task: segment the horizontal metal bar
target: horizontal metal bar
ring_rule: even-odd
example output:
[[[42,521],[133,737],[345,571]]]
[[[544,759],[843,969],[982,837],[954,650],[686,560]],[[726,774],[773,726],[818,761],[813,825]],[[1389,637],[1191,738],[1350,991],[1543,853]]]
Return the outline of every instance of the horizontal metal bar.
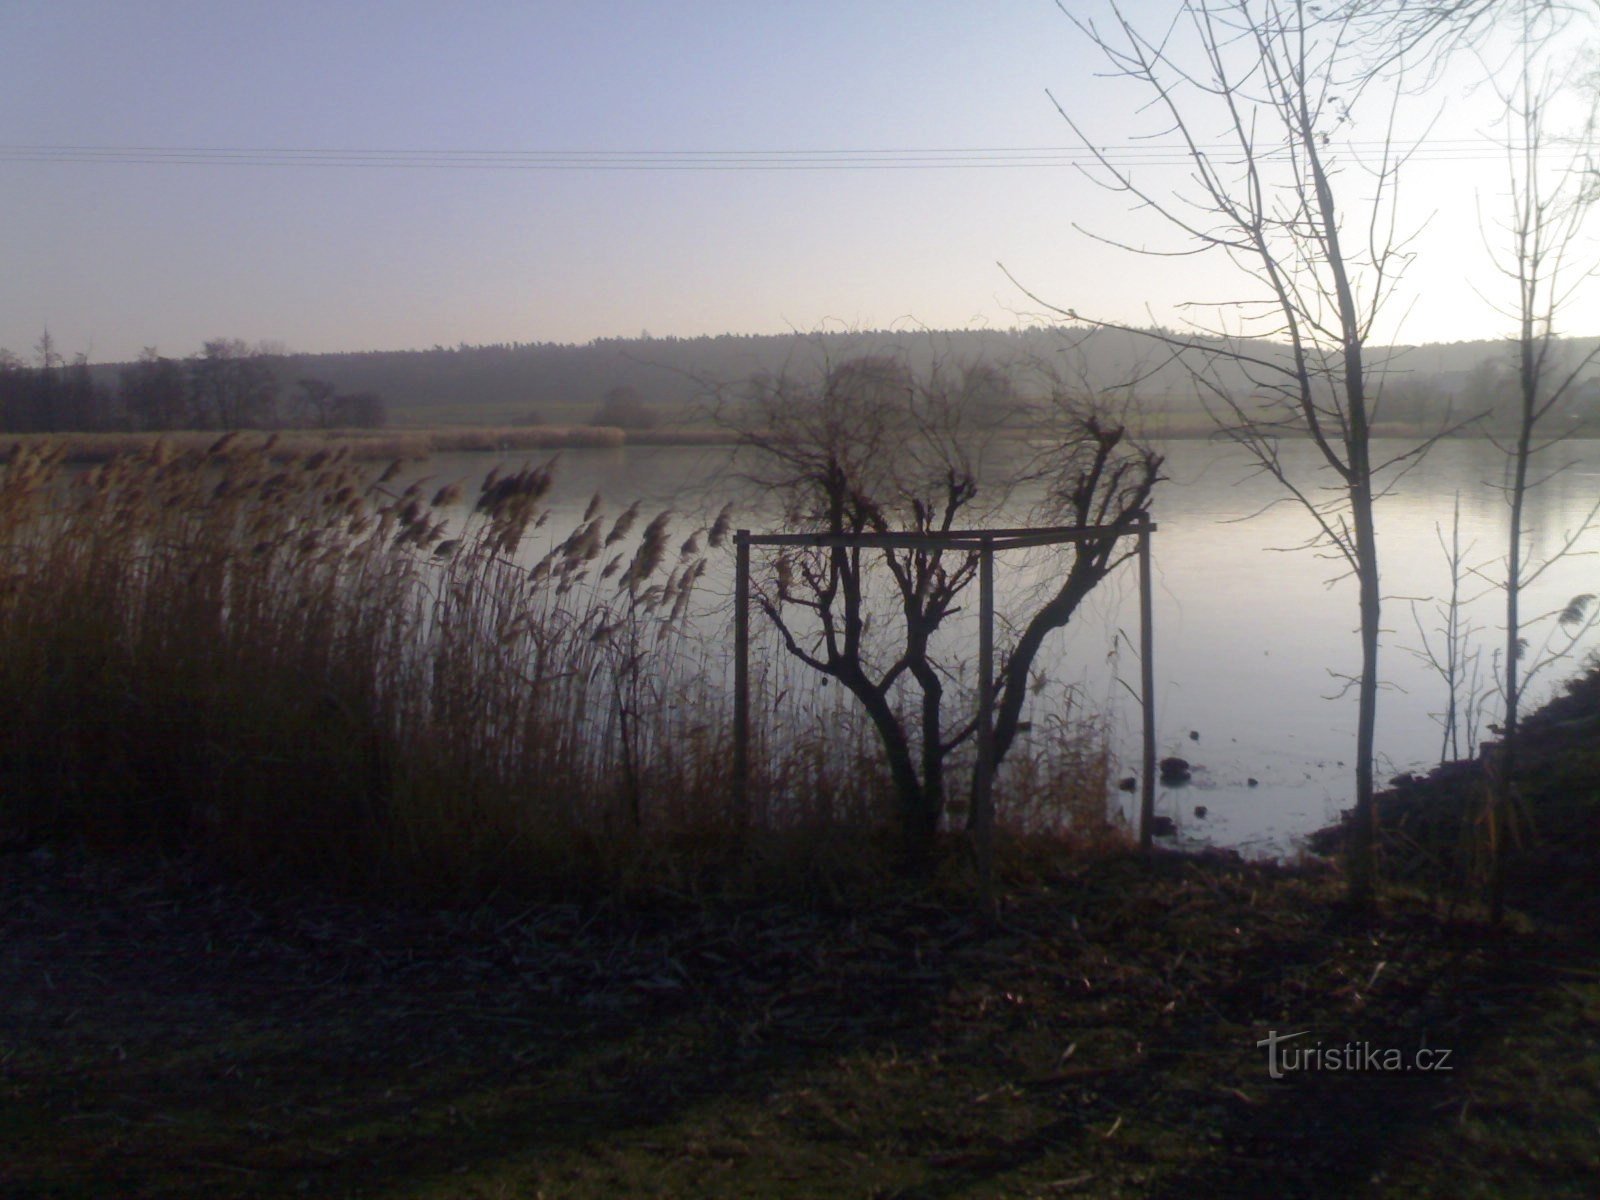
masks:
[[[1073,526],[927,532],[904,531],[852,534],[810,533],[775,534],[754,534],[740,530],[740,536],[752,546],[788,546],[882,548],[916,547],[978,550],[986,546],[999,550],[1090,540],[1111,535],[1132,536],[1144,531],[1154,531],[1158,526],[1151,521],[1118,529],[1112,526]]]

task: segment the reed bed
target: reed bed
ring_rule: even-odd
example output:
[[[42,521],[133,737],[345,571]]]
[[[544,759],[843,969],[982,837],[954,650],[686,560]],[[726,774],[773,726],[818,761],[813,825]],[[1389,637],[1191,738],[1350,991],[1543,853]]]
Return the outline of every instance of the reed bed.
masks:
[[[893,806],[871,735],[833,696],[763,672],[755,718],[754,776],[746,810],[734,811],[725,641],[704,636],[708,556],[722,554],[728,514],[699,526],[666,512],[610,511],[598,495],[572,530],[549,528],[553,462],[489,473],[473,498],[455,486],[399,485],[400,460],[380,472],[345,446],[228,437],[154,442],[83,471],[65,470],[62,446],[19,445],[0,475],[0,788],[0,843],[66,837],[112,846],[198,847],[254,877],[438,903],[703,889],[839,891],[841,877],[870,878]],[[1006,810],[1025,816],[1018,829],[1102,826],[1109,767],[1097,739],[1065,726],[1011,772]]]
[[[68,464],[89,465],[107,463],[115,459],[147,455],[158,442],[169,456],[206,451],[218,438],[216,431],[141,432],[135,431],[105,431],[62,434],[15,434],[1,456],[7,462],[24,452],[53,456]],[[274,461],[283,462],[323,450],[343,448],[349,457],[368,462],[426,458],[433,450],[431,431],[310,430],[281,432],[274,437],[271,453]]]
[[[386,462],[396,459],[419,460],[437,453],[468,452],[508,453],[570,449],[609,449],[627,445],[732,445],[736,435],[725,429],[663,428],[631,431],[612,426],[554,424],[531,426],[450,426],[380,430],[285,430],[276,435],[273,456],[279,462],[329,449],[343,449],[355,461]],[[204,450],[219,436],[213,431],[166,432],[109,431],[64,434],[17,434],[0,458],[8,459],[23,450],[61,455],[66,462],[79,465],[106,463],[116,458],[143,455],[158,441],[175,452]]]

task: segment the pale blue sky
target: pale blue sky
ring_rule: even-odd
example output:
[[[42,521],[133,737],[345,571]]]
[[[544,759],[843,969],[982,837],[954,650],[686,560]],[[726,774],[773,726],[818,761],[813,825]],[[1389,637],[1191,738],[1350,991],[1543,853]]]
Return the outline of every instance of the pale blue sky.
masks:
[[[824,325],[1012,326],[1036,308],[994,265],[998,259],[1048,299],[1135,321],[1148,303],[1163,320],[1184,296],[1238,293],[1227,275],[1208,276],[1201,264],[1133,259],[1075,234],[1072,221],[1141,240],[1123,205],[1067,167],[915,170],[697,171],[438,169],[20,161],[0,155],[0,346],[25,353],[47,323],[60,348],[102,360],[132,357],[145,344],[183,355],[214,335],[276,340],[305,351],[627,335],[808,330]],[[1073,140],[1044,93],[1049,87],[1109,141],[1135,130],[1124,96],[1092,76],[1098,64],[1050,0],[941,0],[439,3],[0,1],[0,145],[371,151],[831,151],[1069,146]],[[1409,339],[1492,336],[1501,326],[1470,294],[1474,191],[1498,179],[1496,163],[1429,164],[1416,185],[1418,213],[1440,209],[1419,247]],[[1132,9],[1166,12],[1163,0],[1137,0]]]

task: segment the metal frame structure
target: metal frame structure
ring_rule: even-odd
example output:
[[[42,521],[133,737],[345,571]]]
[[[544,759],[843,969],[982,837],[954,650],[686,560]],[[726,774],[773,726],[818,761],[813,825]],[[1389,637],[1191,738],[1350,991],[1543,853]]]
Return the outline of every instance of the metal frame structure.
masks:
[[[734,759],[736,802],[742,812],[748,800],[749,746],[749,642],[750,548],[754,546],[843,547],[861,549],[916,547],[976,551],[979,555],[979,702],[974,831],[986,892],[992,871],[994,744],[993,738],[994,620],[994,554],[1002,551],[1084,541],[1120,534],[1112,526],[1062,526],[1019,529],[843,534],[754,534],[743,528],[735,533],[735,698]],[[1138,537],[1143,768],[1141,775],[1140,846],[1147,852],[1151,846],[1155,780],[1155,747],[1151,535],[1158,527],[1145,516],[1128,532]]]

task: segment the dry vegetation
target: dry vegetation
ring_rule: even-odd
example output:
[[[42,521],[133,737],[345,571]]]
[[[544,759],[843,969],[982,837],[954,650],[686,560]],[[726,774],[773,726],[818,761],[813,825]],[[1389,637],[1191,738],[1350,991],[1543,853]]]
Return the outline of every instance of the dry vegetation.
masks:
[[[352,459],[367,462],[387,462],[395,459],[422,460],[433,454],[460,452],[506,453],[510,452],[616,448],[626,444],[673,445],[706,445],[732,442],[732,435],[720,430],[669,428],[629,431],[614,427],[578,424],[523,426],[443,426],[435,428],[372,430],[286,431],[275,438],[272,453],[275,462],[306,457],[322,450],[341,449]],[[85,432],[66,434],[21,434],[14,439],[7,458],[21,451],[59,453],[65,463],[98,464],[118,458],[147,454],[158,441],[164,445],[168,453],[204,450],[216,439],[216,433]]]
[[[379,476],[344,447],[315,449],[228,436],[203,445],[158,442],[85,471],[62,470],[60,449],[20,446],[0,476],[0,694],[10,718],[0,732],[0,843],[83,837],[102,844],[198,845],[256,876],[442,901],[729,887],[765,890],[868,866],[873,839],[837,834],[874,829],[891,810],[867,735],[816,692],[774,677],[759,708],[751,810],[732,813],[723,642],[705,638],[705,573],[728,532],[728,514],[699,529],[667,512],[607,514],[598,495],[573,530],[551,530],[546,500],[554,463],[487,477],[470,508],[455,486],[395,483],[398,460]],[[1102,809],[1107,765],[1093,731],[1060,725],[1016,778],[1030,789],[1047,780],[1055,806],[1016,805],[1033,829]]]

